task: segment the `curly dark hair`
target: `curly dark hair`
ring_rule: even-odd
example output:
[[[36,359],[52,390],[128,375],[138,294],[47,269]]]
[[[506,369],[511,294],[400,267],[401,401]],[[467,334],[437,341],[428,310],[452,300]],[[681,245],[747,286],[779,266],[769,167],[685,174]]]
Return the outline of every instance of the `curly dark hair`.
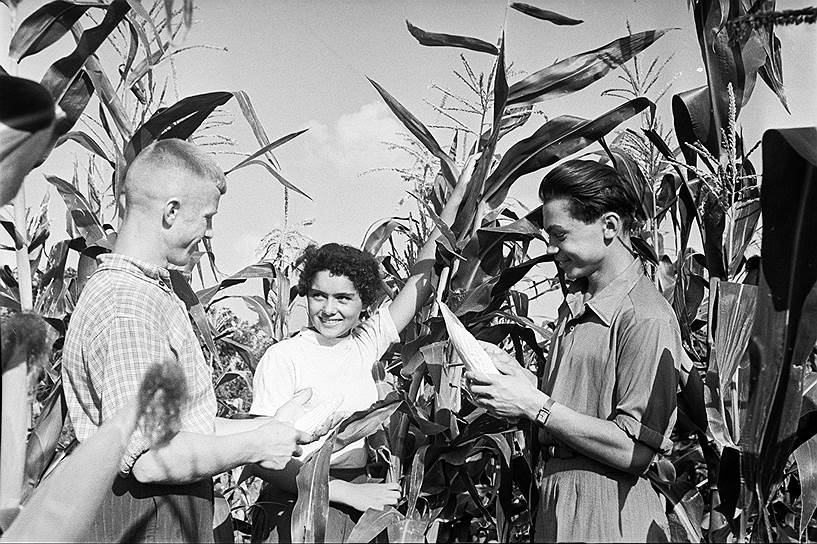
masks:
[[[381,293],[382,285],[379,273],[379,265],[374,256],[351,246],[334,243],[329,243],[319,247],[312,245],[308,246],[296,262],[303,263],[303,269],[300,275],[298,285],[298,292],[301,296],[305,296],[311,286],[315,275],[320,271],[327,270],[334,275],[344,275],[351,280],[361,299],[364,308],[370,308],[375,302]]]

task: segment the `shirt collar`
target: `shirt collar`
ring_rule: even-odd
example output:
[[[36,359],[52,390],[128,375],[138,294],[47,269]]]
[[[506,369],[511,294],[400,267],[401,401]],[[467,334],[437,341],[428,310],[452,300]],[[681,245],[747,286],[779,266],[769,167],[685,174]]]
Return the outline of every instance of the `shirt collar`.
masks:
[[[157,283],[162,286],[169,287],[170,283],[169,271],[165,268],[142,261],[129,256],[113,253],[99,255],[100,269],[117,270],[124,271],[139,276],[144,276]]]
[[[586,305],[591,308],[596,315],[608,326],[610,326],[623,300],[636,284],[644,275],[643,267],[640,261],[636,259],[621,273],[598,293],[590,299],[586,301]]]

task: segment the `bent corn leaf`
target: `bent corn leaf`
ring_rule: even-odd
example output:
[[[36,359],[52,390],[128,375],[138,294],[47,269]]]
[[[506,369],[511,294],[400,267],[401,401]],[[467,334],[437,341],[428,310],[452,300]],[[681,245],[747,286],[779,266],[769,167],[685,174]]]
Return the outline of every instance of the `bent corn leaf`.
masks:
[[[389,108],[415,137],[436,157],[441,160],[442,172],[446,179],[452,187],[456,185],[459,175],[458,170],[452,158],[441,148],[439,144],[424,125],[400,103],[374,80],[367,78],[384,100]]]
[[[406,24],[409,31],[412,35],[421,45],[428,46],[447,46],[460,48],[497,55],[499,51],[495,45],[476,38],[463,36],[427,32],[413,25],[406,19]]]
[[[581,24],[583,20],[574,19],[555,12],[539,8],[526,3],[514,2],[509,6],[513,9],[530,16],[538,19],[548,21],[557,25],[576,25]]]
[[[62,38],[92,5],[88,4],[77,4],[73,2],[58,0],[49,3],[38,9],[23,21],[17,29],[9,46],[9,57],[13,60],[19,62],[28,56],[35,54]],[[106,7],[106,4],[99,3],[95,7]]]
[[[507,105],[539,102],[577,91],[598,80],[648,47],[671,29],[647,31],[620,38],[604,46],[566,59],[532,74],[511,86]]]

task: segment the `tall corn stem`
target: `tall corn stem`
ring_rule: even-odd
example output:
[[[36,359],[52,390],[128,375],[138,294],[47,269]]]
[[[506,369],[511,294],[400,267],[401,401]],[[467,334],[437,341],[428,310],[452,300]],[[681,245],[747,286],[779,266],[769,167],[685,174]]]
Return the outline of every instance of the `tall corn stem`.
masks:
[[[2,428],[0,432],[0,508],[16,508],[20,501],[25,467],[26,437],[30,416],[30,401],[27,388],[27,365],[24,361],[2,375]],[[31,272],[28,256],[28,242],[26,218],[25,184],[22,184],[13,202],[15,227],[22,238],[22,247],[16,250],[16,254],[21,311],[31,311],[33,307]],[[9,36],[13,36],[16,28],[16,9],[13,5],[9,6],[11,27]],[[10,63],[12,75],[17,75],[18,69],[17,63]]]

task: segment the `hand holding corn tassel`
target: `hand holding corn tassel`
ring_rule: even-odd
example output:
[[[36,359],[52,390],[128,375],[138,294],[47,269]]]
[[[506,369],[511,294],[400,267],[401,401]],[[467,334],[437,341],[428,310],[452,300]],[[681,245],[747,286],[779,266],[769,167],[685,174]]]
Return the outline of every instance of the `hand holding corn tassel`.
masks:
[[[438,301],[442,315],[452,343],[457,353],[468,371],[490,375],[500,374],[493,362],[491,357],[482,347],[479,342],[464,326],[452,311],[442,301]]]

